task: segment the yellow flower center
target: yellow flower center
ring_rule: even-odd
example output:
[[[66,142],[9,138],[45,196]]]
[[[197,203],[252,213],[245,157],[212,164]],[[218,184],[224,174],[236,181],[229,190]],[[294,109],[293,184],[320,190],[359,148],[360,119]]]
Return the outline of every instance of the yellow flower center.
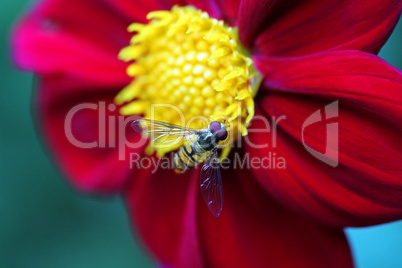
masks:
[[[191,127],[198,129],[202,128],[201,120],[191,121],[195,118],[206,118],[219,121],[227,120],[231,126],[232,130],[247,136],[247,128],[254,115],[254,103],[253,98],[256,94],[261,80],[261,76],[254,67],[253,62],[239,42],[236,28],[229,27],[222,21],[210,18],[207,13],[197,10],[190,6],[182,7],[174,6],[171,11],[155,11],[148,14],[149,24],[132,23],[127,30],[136,33],[133,37],[129,46],[122,49],[118,57],[125,61],[133,61],[127,69],[128,75],[136,78],[118,94],[115,99],[116,104],[124,105],[119,112],[124,115],[141,114],[146,118],[173,124],[186,126],[187,122],[192,121]],[[177,146],[165,150],[157,153],[161,154],[177,149]]]

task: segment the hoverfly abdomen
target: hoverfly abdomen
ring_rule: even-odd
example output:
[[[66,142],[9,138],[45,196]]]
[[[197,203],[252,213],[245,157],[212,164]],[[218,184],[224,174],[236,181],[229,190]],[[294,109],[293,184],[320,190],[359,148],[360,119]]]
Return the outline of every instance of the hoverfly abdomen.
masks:
[[[202,161],[202,159],[205,153],[205,150],[200,151],[198,147],[198,143],[194,143],[181,147],[179,150],[174,156],[173,162],[176,170],[183,172],[188,169],[193,167]]]
[[[181,147],[174,157],[174,164],[177,171],[183,172],[192,167],[205,160],[205,156],[209,153],[210,154],[216,152],[217,147],[220,141],[227,139],[227,133],[226,129],[224,125],[218,122],[214,121],[210,125],[208,129],[204,129],[195,134],[199,137],[194,143],[187,145]]]

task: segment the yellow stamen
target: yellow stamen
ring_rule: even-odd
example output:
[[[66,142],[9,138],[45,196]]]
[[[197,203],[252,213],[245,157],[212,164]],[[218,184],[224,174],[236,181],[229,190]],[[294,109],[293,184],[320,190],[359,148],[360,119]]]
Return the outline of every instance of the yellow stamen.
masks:
[[[116,96],[115,101],[117,105],[124,105],[120,111],[122,115],[141,114],[146,118],[173,124],[182,125],[195,117],[221,121],[226,120],[231,125],[232,139],[238,131],[243,135],[247,135],[247,128],[254,114],[254,97],[261,81],[261,76],[255,68],[252,61],[247,52],[241,45],[238,39],[237,29],[225,25],[223,21],[210,18],[207,13],[197,10],[190,6],[182,7],[174,6],[171,11],[158,11],[150,12],[146,17],[151,21],[147,24],[132,23],[127,30],[131,32],[137,32],[131,40],[131,44],[120,51],[119,58],[125,61],[132,61],[127,70],[128,75],[136,78]],[[181,145],[177,145],[157,151],[158,155],[177,149]],[[189,127],[198,129],[202,128],[202,120],[195,120]],[[148,147],[146,153],[152,153],[153,149]],[[225,155],[230,151],[226,150]]]

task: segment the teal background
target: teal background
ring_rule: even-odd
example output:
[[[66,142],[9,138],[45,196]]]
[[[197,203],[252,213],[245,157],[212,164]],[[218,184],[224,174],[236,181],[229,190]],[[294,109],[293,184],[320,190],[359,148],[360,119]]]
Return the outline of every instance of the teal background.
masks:
[[[138,243],[138,239],[131,232],[124,207],[120,199],[98,199],[84,196],[74,191],[51,164],[44,152],[36,135],[31,114],[32,75],[18,71],[11,65],[8,39],[10,28],[29,1],[24,0],[4,1],[0,1],[0,71],[1,75],[0,104],[0,237],[0,267],[30,267],[34,268],[59,267],[97,267],[101,268],[112,267],[153,267],[152,262]],[[386,267],[391,268],[402,267],[402,221],[368,228],[349,228],[347,232],[358,268]],[[402,23],[399,23],[395,31],[379,55],[396,67],[402,70]]]

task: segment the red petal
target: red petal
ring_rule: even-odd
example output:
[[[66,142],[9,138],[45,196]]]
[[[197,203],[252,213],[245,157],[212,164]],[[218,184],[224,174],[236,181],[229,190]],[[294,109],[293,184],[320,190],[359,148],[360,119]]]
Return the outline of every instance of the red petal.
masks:
[[[138,141],[138,137],[131,128],[125,126],[132,122],[127,119],[125,125],[117,123],[124,118],[118,115],[118,111],[109,111],[109,105],[113,103],[113,99],[118,89],[105,89],[93,86],[84,82],[71,79],[45,78],[40,87],[37,106],[40,126],[44,136],[44,141],[51,151],[56,163],[75,187],[82,191],[102,193],[115,193],[132,178],[133,170],[130,169],[130,155],[135,153],[142,154],[143,147],[134,149],[127,148],[124,143],[126,136],[128,142]],[[116,121],[111,125],[112,119]],[[80,143],[85,143],[86,148]]]
[[[208,13],[212,17],[220,20],[224,20],[226,24],[230,25],[234,25],[236,22],[239,10],[241,0],[234,0],[230,1],[220,0],[209,0],[205,1],[197,0],[187,0],[187,5],[191,5]]]
[[[119,13],[124,14],[126,18],[133,22],[139,22],[146,23],[147,21],[146,16],[149,12],[157,10],[169,10],[175,5],[185,5],[185,0],[138,0],[134,1],[130,0],[103,0],[116,9]]]
[[[128,80],[125,70],[126,64],[116,58],[120,49],[129,43],[130,35],[126,29],[131,21],[124,19],[121,14],[115,12],[111,7],[103,1],[49,0],[39,4],[18,24],[14,34],[12,46],[15,60],[20,67],[44,74],[52,73],[65,74],[104,84],[113,84]]]
[[[272,92],[260,99],[260,105],[267,115],[287,116],[278,123],[279,130],[276,136],[277,146],[268,150],[248,148],[252,156],[263,157],[268,155],[268,151],[275,152],[277,157],[282,157],[286,160],[287,170],[272,169],[268,170],[260,169],[253,170],[262,185],[280,201],[298,211],[310,215],[329,224],[341,226],[375,224],[401,218],[402,214],[402,189],[400,160],[402,156],[402,147],[400,141],[402,114],[401,96],[402,90],[402,77],[401,73],[373,55],[357,52],[335,52],[298,59],[281,65],[266,76],[265,86],[282,92]],[[302,140],[303,133],[305,145],[322,154],[326,153],[325,144],[329,144],[328,149],[329,155],[320,159],[335,160],[336,147],[334,143],[337,139],[327,141],[325,136],[337,133],[326,128],[332,123],[339,123],[339,166],[334,168],[316,158],[303,147]],[[339,101],[339,116],[325,120],[324,107],[336,100]],[[303,132],[305,121],[320,108],[323,121],[308,125]],[[251,133],[249,138],[260,143],[267,142],[272,145],[271,136]],[[262,126],[260,121],[254,121],[254,126]]]
[[[225,21],[227,24],[231,25],[235,25],[236,22],[238,17],[240,5],[241,0],[233,0],[229,1],[223,0],[215,0],[215,5],[219,8],[220,12],[222,15],[221,19]]]
[[[225,0],[215,0],[217,1],[221,11],[223,15],[223,19],[227,24],[231,25],[235,25],[236,22],[238,18],[239,11],[241,0],[233,0],[229,1]]]
[[[238,17],[236,24],[239,30],[239,37],[243,45],[249,48],[252,48],[255,39],[262,30],[266,20],[278,11],[284,8],[283,6],[287,7],[286,1],[277,1],[265,0],[261,1],[257,0],[243,0],[240,4],[239,10]],[[280,13],[282,14],[282,10]]]
[[[187,0],[187,4],[191,5],[208,13],[208,15],[214,18],[219,19],[223,19],[223,14],[221,9],[217,1],[218,0]]]
[[[401,105],[402,89],[402,72],[386,63],[385,61],[376,56],[361,52],[351,51],[336,52],[324,53],[288,61],[265,75],[265,86],[270,89],[288,92],[298,93],[310,95],[318,95],[327,98],[338,98],[343,99],[350,105],[358,105],[363,108],[388,119],[400,123],[399,119],[402,115]]]
[[[232,171],[223,171],[225,207],[221,216],[217,219],[211,214],[199,194],[198,175],[199,169],[179,176],[170,171],[158,171],[154,175],[144,170],[133,185],[127,197],[128,207],[132,214],[133,220],[147,245],[161,262],[171,267],[269,267],[352,267],[350,252],[342,230],[329,228],[317,225],[290,212],[273,201],[252,178],[248,170],[241,170],[236,173]]]
[[[257,54],[275,57],[289,57],[305,55],[328,50],[360,50],[376,54],[388,38],[399,18],[402,8],[402,1],[396,0],[379,1],[375,0],[363,1],[337,0],[323,1],[317,0],[303,1],[299,0],[287,1],[259,1],[250,0],[242,2],[241,11],[238,22],[241,40],[249,47],[254,45]]]
[[[190,221],[194,219],[194,210],[196,206],[194,196],[197,196],[198,191],[198,181],[193,175],[192,171],[179,175],[175,174],[172,170],[164,170],[159,166],[155,174],[152,170],[156,167],[154,165],[150,168],[140,170],[136,179],[129,192],[127,197],[128,209],[139,233],[147,246],[150,250],[161,263],[171,265],[181,263],[185,263],[194,259],[194,264],[200,263],[197,237],[195,237],[195,223]],[[156,161],[159,160],[153,157],[143,161]],[[172,164],[170,158],[164,158],[168,164]],[[182,243],[188,247],[181,247]],[[181,254],[185,252],[189,254]]]

